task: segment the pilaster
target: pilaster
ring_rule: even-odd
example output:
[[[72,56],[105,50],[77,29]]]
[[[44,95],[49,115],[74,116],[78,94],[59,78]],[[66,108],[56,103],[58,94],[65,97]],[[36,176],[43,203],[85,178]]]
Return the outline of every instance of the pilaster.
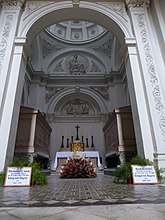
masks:
[[[21,70],[20,69],[23,68],[22,70],[25,71],[25,67],[23,64],[23,47],[27,39],[15,39],[21,11],[25,1],[23,0],[4,0],[2,3],[2,8],[0,20],[0,81],[0,141],[2,147],[0,153],[0,170],[2,170],[5,164],[7,158],[8,160],[12,158],[14,152],[15,142],[15,138],[18,119],[19,109],[22,91],[22,84],[18,84],[18,82],[23,82],[24,74],[20,75]],[[10,149],[8,147],[10,144]]]
[[[140,59],[139,63],[141,70],[141,75],[143,83],[143,88],[145,95],[146,110],[149,116],[149,125],[151,132],[153,129],[153,133],[152,137],[154,145],[150,146],[143,145],[146,152],[152,148],[154,160],[158,160],[159,167],[165,166],[163,164],[165,160],[165,150],[164,146],[165,138],[165,101],[164,96],[157,65],[151,38],[155,37],[154,36],[148,14],[148,9],[150,2],[149,0],[126,0],[126,4],[128,8],[137,43],[137,53]],[[161,155],[161,159],[159,161],[159,155]]]
[[[3,103],[5,99],[5,92],[10,71],[10,68],[12,56],[14,41],[14,40],[16,33],[18,22],[19,17],[23,4],[26,1],[22,0],[4,0],[2,3],[2,11],[0,19],[0,69],[0,80],[1,84],[0,89],[0,122],[1,120],[3,109]]]
[[[136,40],[134,39],[126,39],[127,50],[127,54],[125,62],[126,67],[127,77],[130,94],[131,105],[134,123],[135,134],[136,138],[137,149],[138,155],[143,157],[144,156],[148,159],[152,161],[153,161],[154,157],[153,155],[154,153],[154,146],[155,144],[152,132],[152,128],[150,124],[150,117],[147,110],[148,104],[146,97],[142,74],[140,66],[139,61],[136,45]]]
[[[4,167],[6,163],[7,165],[13,156],[15,147],[15,140],[16,136],[20,105],[21,101],[22,91],[24,80],[24,79],[26,64],[23,53],[23,49],[26,39],[17,39],[15,42],[13,50],[12,63],[10,67],[11,74],[9,74],[8,82],[7,87],[5,93],[5,99],[3,103],[3,112],[1,120],[0,129],[0,138],[1,146],[3,146],[4,147],[0,149],[0,169],[1,171]]]

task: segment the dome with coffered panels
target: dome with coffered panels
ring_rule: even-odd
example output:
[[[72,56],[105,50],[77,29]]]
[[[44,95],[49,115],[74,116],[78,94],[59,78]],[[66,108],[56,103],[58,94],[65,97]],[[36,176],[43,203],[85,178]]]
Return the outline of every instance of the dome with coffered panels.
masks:
[[[68,21],[65,21],[54,24],[51,26],[47,27],[46,31],[55,38],[67,43],[77,44],[81,44],[88,43],[94,40],[97,40],[108,32],[105,28],[102,27],[97,24],[86,21],[72,20]]]

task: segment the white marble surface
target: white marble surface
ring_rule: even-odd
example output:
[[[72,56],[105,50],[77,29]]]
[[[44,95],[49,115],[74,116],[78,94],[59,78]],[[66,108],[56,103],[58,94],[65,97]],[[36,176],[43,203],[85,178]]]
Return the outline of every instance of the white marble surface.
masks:
[[[89,157],[90,158],[97,158],[97,166],[100,167],[101,163],[100,165],[100,161],[99,152],[97,151],[83,151],[81,152],[77,152],[77,154],[83,156],[87,158]],[[58,158],[65,158],[70,157],[75,153],[73,152],[67,151],[69,152],[56,152],[56,154],[54,164],[54,168],[56,171],[58,164]]]
[[[5,220],[36,220],[40,219],[45,220],[87,220],[91,219],[96,220],[129,220],[165,220],[165,204],[139,204],[135,205],[133,204],[129,205],[123,204],[125,205],[119,205],[97,206],[92,206],[70,207],[55,207],[23,208],[0,208],[0,219]]]

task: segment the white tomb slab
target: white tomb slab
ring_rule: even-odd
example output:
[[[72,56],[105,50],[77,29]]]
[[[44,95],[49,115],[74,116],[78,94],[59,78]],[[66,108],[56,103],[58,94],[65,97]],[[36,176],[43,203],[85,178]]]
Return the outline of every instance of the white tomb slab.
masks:
[[[80,152],[76,152],[78,155],[83,156],[87,158],[96,158],[97,160],[97,165],[99,168],[101,164],[100,161],[99,152],[97,151],[82,151]],[[72,156],[75,152],[71,152],[70,151],[66,152],[56,152],[54,164],[54,170],[56,170],[58,166],[58,159],[61,158],[67,158]]]

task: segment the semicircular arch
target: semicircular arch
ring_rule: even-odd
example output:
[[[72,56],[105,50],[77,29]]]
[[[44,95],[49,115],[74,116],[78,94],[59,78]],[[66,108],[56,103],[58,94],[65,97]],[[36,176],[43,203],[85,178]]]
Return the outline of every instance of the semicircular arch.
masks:
[[[75,19],[84,20],[84,13],[87,21],[95,22],[109,30],[114,33],[114,34],[119,40],[122,45],[125,37],[133,37],[133,35],[130,24],[129,19],[127,15],[122,16],[118,13],[105,5],[102,5],[97,3],[85,2],[81,2],[79,7],[73,7],[72,1],[67,1],[63,2],[58,2],[46,5],[41,7],[37,10],[33,11],[22,19],[22,23],[18,32],[18,37],[26,37],[29,45],[33,39],[40,31],[53,24],[60,21],[69,20]],[[123,6],[124,8],[124,3]]]
[[[43,70],[48,73],[49,73],[52,66],[54,67],[54,63],[58,62],[61,58],[63,60],[69,56],[73,56],[73,55],[77,54],[85,56],[88,61],[91,59],[95,60],[96,61],[100,64],[100,68],[101,68],[103,73],[108,73],[108,71],[111,67],[111,63],[109,62],[108,57],[104,54],[101,54],[101,55],[97,52],[90,49],[88,49],[88,51],[82,48],[81,47],[81,51],[79,48],[75,48],[74,50],[71,48],[67,49],[69,50],[63,50],[63,52],[60,51],[59,54],[57,51],[57,54],[52,56],[50,56],[50,58],[49,62],[45,63],[44,66],[45,69]],[[102,55],[102,57],[100,56]]]
[[[78,88],[79,91],[75,92],[76,88],[67,88],[54,95],[49,102],[47,108],[47,113],[59,113],[60,111],[61,106],[69,100],[77,98],[81,98],[93,104],[98,113],[107,113],[108,111],[107,104],[105,100],[97,93],[91,89],[87,88]]]

